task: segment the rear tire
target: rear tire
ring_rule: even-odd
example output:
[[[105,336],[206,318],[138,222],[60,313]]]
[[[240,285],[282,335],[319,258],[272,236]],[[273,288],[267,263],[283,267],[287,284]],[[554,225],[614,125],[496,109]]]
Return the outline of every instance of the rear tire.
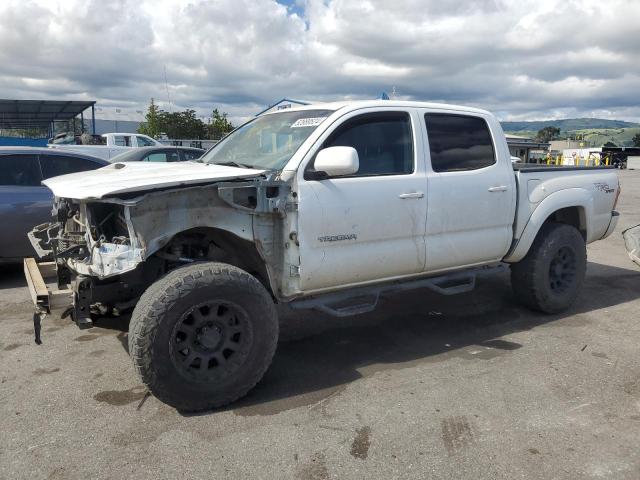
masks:
[[[270,364],[276,348],[278,336],[278,321],[274,304],[269,294],[257,279],[241,269],[222,263],[198,263],[174,270],[147,289],[140,299],[132,315],[129,332],[129,351],[135,368],[142,381],[158,399],[183,411],[195,411],[219,407],[234,401],[243,396],[261,379]]]
[[[586,271],[586,248],[584,239],[579,231],[574,227],[566,224],[554,223],[548,223],[543,225],[526,256],[519,262],[511,265],[511,282],[514,293],[519,302],[532,309],[550,314],[557,313],[565,310],[573,304],[580,291]]]

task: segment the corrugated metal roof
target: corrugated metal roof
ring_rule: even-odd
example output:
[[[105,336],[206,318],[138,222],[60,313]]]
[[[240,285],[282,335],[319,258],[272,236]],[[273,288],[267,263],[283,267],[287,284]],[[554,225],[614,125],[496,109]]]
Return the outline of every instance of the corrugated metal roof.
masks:
[[[60,120],[62,121],[72,119],[88,108],[95,104],[95,101],[76,101],[54,100],[22,100],[0,99],[0,129],[8,129],[31,128],[48,127],[51,122]]]

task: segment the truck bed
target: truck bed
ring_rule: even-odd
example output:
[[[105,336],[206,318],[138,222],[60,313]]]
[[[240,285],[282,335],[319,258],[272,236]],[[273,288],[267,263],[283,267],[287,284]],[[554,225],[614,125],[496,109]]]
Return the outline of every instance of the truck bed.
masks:
[[[550,215],[559,210],[566,209],[566,215],[573,216],[579,224],[584,226],[582,232],[587,243],[598,240],[609,234],[612,220],[614,204],[618,193],[618,180],[615,168],[610,166],[593,167],[589,166],[558,166],[530,164],[513,165],[517,188],[517,207],[514,228],[514,245],[507,257],[507,261],[518,261],[526,251],[517,245],[524,239],[523,245],[532,240],[531,236]]]

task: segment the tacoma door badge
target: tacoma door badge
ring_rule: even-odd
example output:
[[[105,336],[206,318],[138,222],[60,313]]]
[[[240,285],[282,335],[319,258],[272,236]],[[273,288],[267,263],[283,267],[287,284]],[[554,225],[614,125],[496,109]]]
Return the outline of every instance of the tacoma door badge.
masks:
[[[332,242],[348,240],[356,240],[358,235],[354,234],[342,234],[338,235],[334,235],[324,236],[318,237],[319,242]]]

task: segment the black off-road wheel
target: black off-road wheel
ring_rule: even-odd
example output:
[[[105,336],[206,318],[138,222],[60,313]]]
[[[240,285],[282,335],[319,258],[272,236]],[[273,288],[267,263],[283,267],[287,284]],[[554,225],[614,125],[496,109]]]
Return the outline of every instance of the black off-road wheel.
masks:
[[[278,336],[278,321],[274,304],[269,294],[257,279],[241,269],[222,263],[198,263],[174,270],[148,288],[134,309],[129,328],[129,352],[136,370],[142,381],[158,399],[182,411],[197,411],[219,407],[232,402],[245,395],[262,377],[270,364],[276,348]]]
[[[532,309],[550,314],[558,313],[567,309],[574,303],[580,291],[585,276],[587,259],[585,242],[580,232],[572,226],[558,223],[547,223],[541,229],[526,256],[519,262],[511,266],[511,282],[514,293],[519,302]]]

